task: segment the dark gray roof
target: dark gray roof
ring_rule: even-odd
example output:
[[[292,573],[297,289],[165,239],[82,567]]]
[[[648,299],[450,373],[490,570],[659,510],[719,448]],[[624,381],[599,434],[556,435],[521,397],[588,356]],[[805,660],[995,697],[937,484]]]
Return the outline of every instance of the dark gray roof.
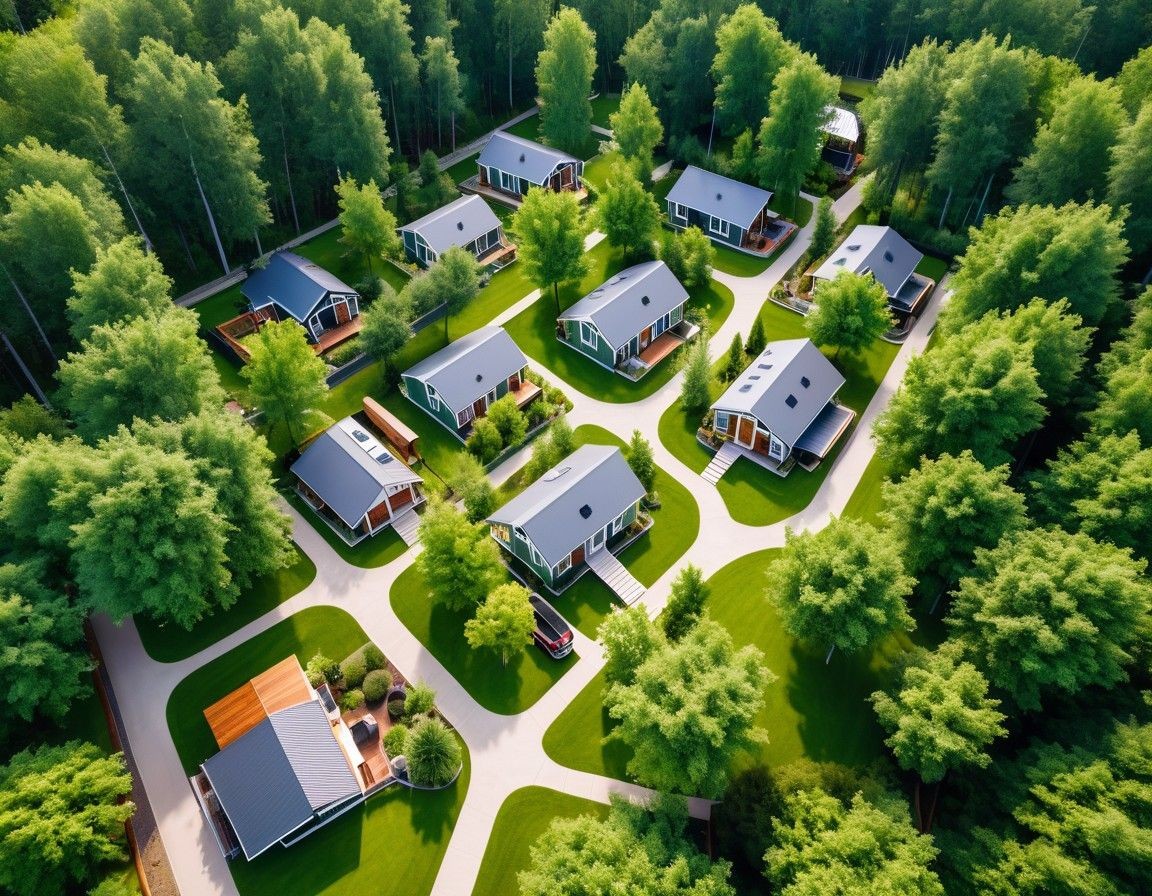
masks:
[[[500,226],[500,220],[480,196],[472,195],[462,197],[398,229],[402,231],[410,231],[419,234],[430,248],[439,255],[451,247],[466,245],[479,237]]]
[[[644,488],[617,447],[584,444],[492,515],[490,521],[522,528],[549,566],[554,565],[644,496]],[[591,512],[586,516],[580,512],[586,505]]]
[[[736,379],[712,406],[716,409],[751,414],[788,446],[792,448],[845,382],[845,378],[808,338],[770,342],[765,349]]]
[[[877,281],[883,285],[890,297],[896,296],[924,256],[891,227],[875,225],[858,225],[813,274],[813,278],[831,280],[844,271],[860,273],[868,269]]]
[[[746,229],[771,200],[773,194],[769,191],[689,165],[667,195],[667,200],[724,220]]]
[[[585,319],[592,321],[608,343],[615,349],[623,345],[645,328],[687,300],[689,294],[663,261],[651,261],[621,271],[570,307],[559,318],[563,320]]]
[[[255,310],[275,302],[299,321],[305,321],[314,307],[330,293],[345,294],[355,294],[355,290],[315,263],[292,252],[282,251],[273,254],[263,269],[253,271],[242,284],[241,291]]]
[[[431,384],[442,400],[454,413],[458,413],[512,375],[527,365],[527,358],[503,328],[487,325],[464,336],[405,371],[402,376]]]
[[[849,408],[829,402],[797,440],[793,447],[810,453],[822,458],[826,456],[838,437],[853,417],[855,413]]]
[[[202,764],[203,768],[240,842],[246,857],[252,859],[310,820],[317,810],[362,792],[320,703],[314,700],[275,713]]]
[[[380,503],[388,486],[422,481],[421,477],[400,461],[363,426],[351,416],[336,423],[313,441],[291,468],[291,472],[307,485],[350,527],[356,527],[370,509]]]
[[[503,131],[495,131],[478,158],[478,164],[497,168],[523,178],[534,184],[543,185],[558,164],[565,162],[580,162],[576,158],[563,152]]]

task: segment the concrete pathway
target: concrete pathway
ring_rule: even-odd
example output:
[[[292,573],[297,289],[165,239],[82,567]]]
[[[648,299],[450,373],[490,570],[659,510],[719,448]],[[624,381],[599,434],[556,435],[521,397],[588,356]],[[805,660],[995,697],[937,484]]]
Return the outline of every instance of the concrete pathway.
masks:
[[[118,627],[103,617],[93,622],[123,714],[124,722],[180,890],[188,896],[232,896],[236,891],[230,873],[202,819],[165,723],[169,696],[185,676],[308,606],[336,606],[350,613],[408,679],[425,681],[436,690],[438,704],[468,745],[472,766],[470,787],[433,888],[435,896],[466,896],[471,893],[498,809],[512,792],[524,786],[542,786],[605,803],[614,792],[641,799],[651,792],[631,784],[562,767],[543,753],[542,735],[604,665],[600,644],[575,631],[577,663],[528,710],[510,717],[483,709],[396,617],[388,597],[394,583],[420,553],[418,545],[379,569],[364,570],[345,563],[305,519],[285,504],[298,545],[317,564],[317,577],[308,587],[278,607],[192,657],[173,664],[156,663],[145,652],[131,620]],[[693,562],[709,575],[741,555],[783,544],[785,527],[818,528],[843,509],[873,454],[871,427],[901,381],[910,359],[924,350],[944,297],[942,286],[893,363],[851,437],[810,505],[787,521],[759,528],[733,522],[716,488],[675,458],[657,438],[659,416],[679,398],[679,374],[652,396],[629,404],[611,404],[580,392],[535,362],[532,366],[561,385],[574,403],[570,425],[595,424],[626,438],[637,427],[647,436],[659,466],[693,488],[702,515],[699,535],[684,555],[638,601],[653,617],[665,605],[676,570]],[[806,249],[812,232],[809,223],[777,261],[756,277],[740,278],[718,272],[714,276],[734,291],[735,308],[711,342],[714,357],[722,353],[735,332],[747,332],[771,289]],[[492,476],[498,483],[524,464],[531,451],[526,449],[497,469]],[[841,220],[860,202],[856,187],[835,204]],[[493,319],[501,324],[535,301],[536,292]],[[694,798],[689,805],[696,818],[708,816],[709,803]],[[177,706],[174,712],[201,713],[203,706]],[[592,233],[589,248],[604,237]]]

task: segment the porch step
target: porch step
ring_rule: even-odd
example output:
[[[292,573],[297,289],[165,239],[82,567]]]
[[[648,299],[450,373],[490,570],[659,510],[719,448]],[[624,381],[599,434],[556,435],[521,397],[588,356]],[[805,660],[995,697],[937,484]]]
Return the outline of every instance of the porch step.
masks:
[[[624,604],[630,606],[640,599],[646,592],[646,588],[636,579],[631,574],[609,550],[603,549],[585,558],[586,562],[595,574],[613,591]]]
[[[731,466],[743,454],[733,442],[725,441],[701,475],[709,483],[716,485]]]
[[[418,530],[420,518],[413,507],[410,506],[393,519],[393,528],[409,547],[413,546],[419,542],[419,534]]]

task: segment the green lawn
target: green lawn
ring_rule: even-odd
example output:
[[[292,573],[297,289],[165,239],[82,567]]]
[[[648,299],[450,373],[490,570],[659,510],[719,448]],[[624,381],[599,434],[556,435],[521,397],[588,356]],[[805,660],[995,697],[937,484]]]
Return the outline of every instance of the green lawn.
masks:
[[[842,77],[840,85],[839,92],[856,99],[861,100],[867,97],[873,92],[876,82],[859,78],[847,77]]]
[[[606,818],[609,812],[608,805],[540,787],[526,787],[513,792],[503,803],[496,818],[471,896],[509,896],[519,892],[516,873],[528,868],[530,860],[529,848],[547,829],[553,820],[591,814],[600,819]]]
[[[592,124],[605,128],[611,128],[609,116],[618,110],[621,99],[621,94],[603,93],[592,100]]]
[[[506,328],[522,350],[579,391],[603,401],[621,403],[637,401],[657,391],[673,377],[676,371],[675,355],[665,359],[637,383],[604,368],[574,349],[562,343],[555,337],[556,307],[554,298],[549,291],[506,324]],[[567,308],[625,266],[626,262],[621,252],[603,241],[585,255],[590,270],[579,284],[570,284],[560,290],[560,307]],[[714,280],[705,286],[692,291],[688,305],[705,313],[713,333],[723,324],[735,303],[730,290]]]
[[[622,156],[617,152],[599,153],[585,163],[583,179],[598,191],[602,191],[608,176],[613,166],[622,160]]]
[[[350,547],[293,491],[287,491],[285,497],[292,505],[345,562],[361,568],[372,569],[383,566],[402,555],[407,548],[406,544],[391,527]]]
[[[398,786],[390,788],[289,849],[275,848],[253,862],[235,861],[229,866],[241,896],[335,896],[347,893],[371,893],[375,896],[406,896],[429,893],[465,795],[470,773],[465,747],[465,769],[455,784],[441,792],[416,792]],[[167,707],[168,726],[186,772],[192,775],[202,761],[218,750],[201,710],[289,654],[294,654],[304,662],[319,650],[332,657],[345,657],[368,639],[353,617],[334,607],[307,608],[192,673],[174,689]]]
[[[869,463],[845,507],[842,516],[849,517],[874,524],[879,524],[879,515],[883,507],[881,491],[883,483],[889,474],[886,461],[877,453]]]
[[[929,255],[925,255],[915,269],[916,272],[932,279],[938,284],[947,272],[951,263],[946,260]]]
[[[775,766],[801,758],[863,766],[882,754],[882,736],[866,698],[880,685],[881,675],[913,641],[907,635],[893,635],[868,655],[850,656],[837,652],[825,666],[825,649],[803,647],[783,631],[776,614],[763,597],[762,574],[779,549],[749,553],[721,569],[708,580],[711,591],[707,612],[730,631],[736,645],[754,644],[764,653],[766,666],[779,677],[767,690],[765,703],[756,722],[769,733],[770,742],[751,755],[737,758],[737,768],[759,761]],[[567,767],[625,779],[630,750],[618,742],[600,743],[612,726],[602,707],[603,677],[601,673],[586,687],[546,732],[543,743],[549,756]]]
[[[500,656],[493,650],[470,648],[463,635],[464,623],[475,614],[469,611],[453,612],[430,598],[427,585],[417,563],[402,573],[392,586],[390,598],[394,610],[411,633],[416,636],[478,703],[491,711],[503,714],[515,714],[530,708],[579,658],[573,653],[561,661],[554,660],[533,644],[526,645],[523,650],[510,657],[507,667],[502,667]]]
[[[479,153],[475,153],[445,169],[445,173],[451,178],[454,184],[458,184],[471,177],[478,174],[477,160]]]
[[[316,567],[305,554],[293,545],[295,557],[291,564],[273,574],[262,577],[242,593],[236,603],[228,610],[216,612],[200,621],[189,632],[176,625],[161,626],[149,618],[142,616],[136,618],[136,626],[144,646],[151,658],[159,662],[177,662],[197,653],[273,609],[305,588],[316,576]]]
[[[661,508],[652,511],[653,527],[619,555],[619,559],[642,584],[650,587],[684,554],[695,540],[699,530],[699,510],[688,488],[658,466],[653,488],[661,501]],[[611,591],[593,573],[587,573],[559,596],[549,598],[563,616],[588,637],[594,637],[602,620],[619,605]],[[573,432],[576,447],[585,444],[613,445],[624,448],[624,441],[609,431],[593,425],[582,425]],[[529,484],[514,477],[509,488],[500,490],[499,499],[503,504]]]

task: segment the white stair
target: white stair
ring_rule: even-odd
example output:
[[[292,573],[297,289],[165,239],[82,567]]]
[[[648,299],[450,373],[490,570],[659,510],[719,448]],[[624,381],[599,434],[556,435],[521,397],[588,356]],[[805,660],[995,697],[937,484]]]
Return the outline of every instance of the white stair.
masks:
[[[411,505],[394,518],[392,526],[409,547],[413,546],[419,542],[419,534],[418,530],[420,519],[414,508]]]
[[[715,485],[742,454],[741,450],[732,441],[725,441],[701,475],[707,481]]]
[[[631,606],[645,594],[646,588],[636,579],[631,574],[609,550],[603,549],[587,557],[586,561],[592,570],[619,598],[624,604]]]

